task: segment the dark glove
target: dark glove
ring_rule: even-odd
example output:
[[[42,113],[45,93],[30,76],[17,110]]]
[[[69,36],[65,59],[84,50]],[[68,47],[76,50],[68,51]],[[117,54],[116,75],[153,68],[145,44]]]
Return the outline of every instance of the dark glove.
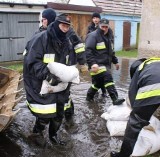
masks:
[[[46,78],[46,79],[49,83],[51,86],[54,86],[59,85],[57,84],[61,82],[59,78],[53,74],[49,73]]]

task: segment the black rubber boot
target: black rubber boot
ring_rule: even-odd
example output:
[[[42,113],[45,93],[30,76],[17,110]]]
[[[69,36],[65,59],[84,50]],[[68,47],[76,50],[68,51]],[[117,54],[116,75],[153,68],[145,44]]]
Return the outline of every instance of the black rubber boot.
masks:
[[[110,157],[120,157],[119,152],[112,151],[110,154]]]
[[[94,101],[94,97],[96,93],[97,92],[99,91],[95,89],[91,87],[90,87],[87,93],[86,101],[87,100],[89,102],[93,102]]]
[[[49,138],[52,144],[55,145],[60,145],[65,146],[66,144],[66,142],[61,140],[57,137],[57,135],[53,136]]]
[[[62,120],[60,120],[56,118],[55,118],[51,120],[49,126],[49,138],[52,144],[55,145],[66,145],[66,142],[63,141],[59,139],[57,135],[57,131],[58,131],[62,123]]]
[[[106,88],[104,87],[101,88],[102,93],[102,97],[107,97],[106,90]]]
[[[120,105],[126,100],[122,98],[121,99],[117,99],[113,100],[113,105]]]
[[[79,132],[78,131],[78,126],[75,122],[73,118],[74,117],[69,117],[71,118],[66,118],[65,125],[65,127],[66,131],[72,134]]]
[[[115,88],[116,87],[112,85],[112,86],[107,87],[107,90],[113,102],[113,105],[120,105],[126,100],[124,99],[120,99],[118,98],[118,94]]]

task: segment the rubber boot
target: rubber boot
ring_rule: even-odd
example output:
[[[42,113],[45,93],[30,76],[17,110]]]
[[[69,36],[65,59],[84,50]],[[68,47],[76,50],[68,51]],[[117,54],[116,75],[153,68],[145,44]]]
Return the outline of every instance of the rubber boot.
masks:
[[[121,151],[119,153],[119,157],[130,157],[130,156],[132,153],[136,142],[139,134],[142,128],[145,126],[149,125],[149,122],[140,118],[140,117],[132,112],[131,113],[130,118],[127,124],[127,127],[125,131],[124,139],[121,147]]]
[[[108,87],[107,86],[107,90],[113,102],[113,105],[120,105],[126,100],[122,98],[123,99],[120,99],[118,98],[118,94],[114,86],[113,85]]]
[[[27,137],[31,140],[29,141],[32,141],[37,145],[42,147],[45,146],[46,142],[45,138],[44,140],[43,131],[45,130],[45,126],[46,124],[44,120],[43,122],[43,119],[36,118],[36,121],[33,129],[33,133]]]
[[[73,118],[74,117],[68,117],[70,118],[66,118],[65,125],[65,127],[66,131],[72,134],[79,132],[78,131],[78,126],[75,122]]]
[[[107,97],[106,90],[106,88],[104,87],[101,88],[102,93],[102,97],[105,97],[103,98]]]
[[[60,145],[65,146],[66,144],[66,142],[59,139],[57,135],[56,133],[56,135],[49,138],[52,144],[55,145]]]
[[[110,154],[110,157],[120,157],[119,152],[112,151]]]
[[[52,144],[55,145],[66,145],[66,142],[59,139],[57,135],[57,131],[58,131],[61,125],[62,121],[63,120],[58,120],[56,117],[54,120],[53,118],[50,122],[49,127],[49,138]]]
[[[94,101],[94,97],[96,93],[97,92],[99,91],[95,89],[91,87],[90,87],[87,93],[86,101],[87,100],[89,102],[93,102]]]

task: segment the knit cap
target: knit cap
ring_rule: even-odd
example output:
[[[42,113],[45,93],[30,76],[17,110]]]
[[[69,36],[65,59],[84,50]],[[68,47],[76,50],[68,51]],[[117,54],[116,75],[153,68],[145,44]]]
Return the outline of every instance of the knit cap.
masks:
[[[48,25],[53,22],[55,21],[56,15],[56,11],[55,13],[54,9],[50,8],[45,9],[42,13],[42,17],[47,19],[48,21]]]

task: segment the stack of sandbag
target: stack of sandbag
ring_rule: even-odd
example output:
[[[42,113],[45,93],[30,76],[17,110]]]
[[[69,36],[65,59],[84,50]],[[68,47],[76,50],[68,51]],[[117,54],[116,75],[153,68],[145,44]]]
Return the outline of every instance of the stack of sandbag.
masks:
[[[139,135],[133,151],[132,156],[144,156],[150,154],[152,154],[160,150],[160,121],[154,116],[152,116],[150,120],[150,124],[142,129]],[[127,123],[131,110],[130,105],[129,107],[125,101],[123,104],[124,105],[114,106],[110,106],[107,111],[100,116],[104,119],[107,120],[106,126],[110,134],[110,136],[124,136],[125,131]]]
[[[113,105],[108,108],[107,112],[104,113],[100,116],[104,119],[108,121],[107,122],[106,125],[108,130],[110,134],[110,136],[124,136],[124,133],[131,110],[130,106],[127,105],[126,101],[121,105],[118,106],[114,105],[113,107]]]
[[[47,66],[50,72],[51,73],[58,77],[62,82],[60,83],[56,86],[52,86],[45,80],[43,81],[40,93],[42,96],[42,94],[53,93],[59,92],[65,90],[67,87],[69,82],[76,83],[77,85],[80,81],[79,77],[79,73],[78,69],[74,66],[67,66],[63,64],[55,62],[51,62],[50,64],[49,62]]]

